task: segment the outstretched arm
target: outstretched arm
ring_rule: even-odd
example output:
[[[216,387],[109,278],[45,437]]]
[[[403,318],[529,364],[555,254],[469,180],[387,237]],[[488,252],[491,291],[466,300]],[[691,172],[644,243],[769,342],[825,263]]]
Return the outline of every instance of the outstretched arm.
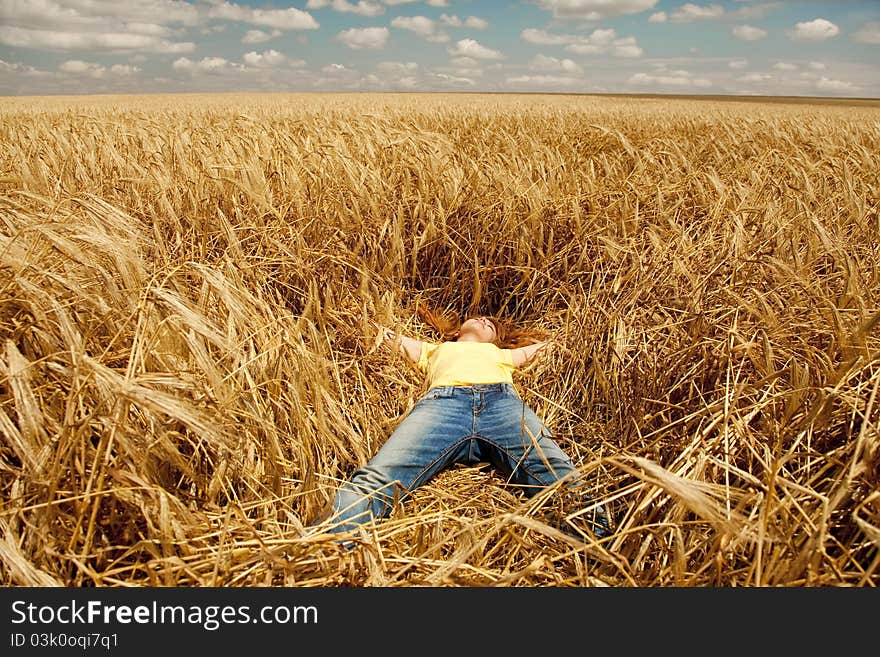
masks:
[[[404,355],[413,363],[417,363],[421,355],[422,343],[423,342],[398,333],[391,329],[383,326],[379,326],[380,335],[384,343],[390,348]]]
[[[512,349],[512,357],[514,366],[521,367],[527,364],[531,361],[550,344],[550,341],[544,341],[518,348]]]

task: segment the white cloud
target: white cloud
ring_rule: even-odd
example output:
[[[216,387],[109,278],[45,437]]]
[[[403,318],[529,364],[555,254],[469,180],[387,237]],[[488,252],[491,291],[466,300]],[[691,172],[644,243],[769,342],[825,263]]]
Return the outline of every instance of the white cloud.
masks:
[[[523,75],[510,77],[506,79],[507,84],[512,85],[523,85],[543,87],[569,87],[580,84],[583,84],[583,80],[579,78],[561,76],[541,75]]]
[[[456,67],[450,71],[454,76],[470,78],[483,77],[485,70],[479,67]]]
[[[362,79],[357,83],[360,88],[374,88],[388,90],[414,90],[418,89],[420,85],[420,81],[417,76],[387,77],[380,74],[370,73],[360,78]]]
[[[832,92],[836,93],[843,92],[850,92],[857,91],[859,87],[849,82],[829,78],[822,76],[815,84],[816,88],[822,91]]]
[[[880,43],[880,22],[870,22],[865,24],[853,34],[852,39],[857,42],[876,45]]]
[[[488,21],[478,17],[474,16],[468,16],[465,20],[464,27],[472,29],[476,29],[480,30],[487,29],[489,25]]]
[[[401,29],[408,30],[429,41],[440,43],[449,41],[450,37],[445,33],[437,29],[437,25],[433,20],[423,16],[410,16],[408,17],[396,17],[391,22],[391,26]]]
[[[247,53],[241,58],[245,63],[251,66],[259,68],[268,68],[280,66],[287,62],[287,58],[284,54],[272,49],[260,53],[253,51]]]
[[[0,73],[7,74],[30,76],[47,76],[52,75],[45,71],[41,71],[29,65],[26,65],[19,62],[15,63],[10,63],[0,60]]]
[[[413,16],[409,17],[396,17],[391,22],[391,26],[411,31],[421,36],[428,36],[434,33],[435,29],[435,25],[434,21],[424,16]]]
[[[753,5],[742,7],[726,13],[727,16],[735,20],[758,20],[763,19],[770,10],[779,8],[783,3],[776,1],[760,2]],[[736,0],[741,2],[744,0]]]
[[[418,86],[419,82],[417,77],[412,76],[405,76],[397,79],[395,82],[399,87],[406,89],[414,89]]]
[[[411,90],[420,87],[420,66],[415,62],[384,61],[376,65],[374,74],[369,74],[366,79],[380,88],[402,89]]]
[[[198,61],[192,61],[185,57],[173,61],[172,68],[177,71],[196,73],[221,73],[234,68],[243,68],[239,65],[230,63],[225,58],[217,57],[206,57]]]
[[[596,29],[591,34],[588,39],[591,44],[603,46],[611,45],[616,37],[616,32],[612,29]]]
[[[76,75],[81,75],[96,78],[102,78],[106,70],[105,66],[80,60],[68,60],[59,65],[59,71]]]
[[[419,65],[414,62],[405,62],[388,61],[377,64],[376,70],[384,74],[405,75],[409,75],[413,74],[419,70]]]
[[[732,28],[732,35],[741,40],[748,41],[755,41],[765,38],[768,34],[766,30],[748,25],[738,25]]]
[[[174,0],[1,0],[0,5],[0,43],[8,46],[56,51],[97,51],[123,53],[131,51],[180,54],[192,52],[197,48],[194,43],[175,39],[183,32],[180,26],[212,31],[223,26],[207,26],[211,20],[234,21],[263,26],[276,30],[315,29],[319,25],[309,14],[298,9],[268,10],[249,8],[222,0],[197,3]],[[261,38],[254,31],[249,38]]]
[[[463,39],[456,42],[455,48],[449,48],[448,51],[453,57],[468,57],[480,60],[484,59],[493,60],[499,60],[504,58],[504,55],[498,51],[487,47],[472,39]]]
[[[434,76],[445,86],[473,86],[476,84],[474,80],[466,77],[454,76],[442,73],[435,73]]]
[[[610,49],[610,54],[613,56],[623,58],[635,58],[639,57],[643,54],[643,50],[638,46],[634,37],[625,37],[627,38],[618,39],[613,42]]]
[[[580,55],[598,55],[605,52],[605,48],[597,45],[586,42],[573,44],[566,48],[567,51]]]
[[[761,82],[765,82],[773,79],[771,75],[767,74],[757,73],[752,73],[736,78],[738,81],[750,83]]]
[[[542,54],[538,54],[529,62],[529,67],[534,70],[541,71],[555,71],[569,73],[579,73],[583,70],[577,63],[570,59],[560,59],[550,56],[546,56]]]
[[[166,26],[153,23],[131,22],[125,24],[126,30],[138,34],[144,34],[163,37],[168,37],[173,35],[173,31]]]
[[[458,16],[454,15],[441,14],[439,21],[441,24],[451,27],[463,27],[482,30],[487,28],[489,24],[485,20],[475,16],[468,16],[463,22]]]
[[[542,29],[530,28],[526,28],[521,31],[520,36],[526,42],[538,45],[561,45],[576,42],[579,38],[571,35],[561,35],[551,34]]]
[[[367,28],[352,28],[342,31],[337,34],[337,39],[350,48],[355,49],[372,49],[376,50],[384,48],[389,38],[389,29],[382,27],[369,27]]]
[[[180,0],[117,0],[113,2],[100,2],[84,0],[4,0],[0,5],[0,25],[10,25],[35,29],[90,31],[112,30],[123,31],[123,25],[152,24],[168,24],[177,23],[189,26],[196,26],[204,20],[203,12],[193,4]]]
[[[712,86],[711,80],[703,78],[693,78],[687,71],[672,71],[667,74],[659,75],[640,73],[632,75],[628,80],[628,84],[639,86],[668,87],[674,87],[681,88],[685,87],[706,88]]]
[[[345,0],[308,0],[306,8],[311,9],[321,9],[326,7],[330,7],[335,11],[342,13],[351,13],[363,16],[376,16],[384,13],[384,7],[379,3],[368,0],[360,0],[354,4]]]
[[[9,46],[27,48],[63,51],[70,50],[82,50],[115,52],[140,51],[158,53],[185,53],[195,51],[195,44],[190,42],[173,42],[153,36],[140,34],[121,32],[82,32],[33,29],[5,25],[0,27],[0,43]]]
[[[209,9],[207,14],[209,18],[234,21],[286,30],[294,30],[317,29],[319,25],[312,16],[308,13],[296,8],[278,9],[256,9],[223,1],[215,4]]]
[[[585,37],[579,36],[565,48],[567,51],[582,55],[609,54],[616,57],[627,58],[635,58],[643,55],[643,50],[639,47],[635,38],[631,37],[618,38],[614,29],[608,28],[601,28],[593,31],[590,35]]]
[[[724,13],[724,8],[719,5],[710,5],[706,6],[690,3],[686,3],[673,12],[669,16],[669,20],[673,22],[691,22],[697,20],[716,19],[721,17]]]
[[[818,18],[811,21],[797,23],[793,29],[788,33],[790,38],[797,41],[823,41],[838,35],[840,31],[837,25],[823,18]]]
[[[279,30],[274,30],[271,32],[265,32],[261,30],[248,30],[241,40],[241,43],[246,44],[253,44],[262,43],[281,36],[282,32]]]
[[[538,0],[538,5],[545,10],[552,11],[555,17],[568,18],[577,18],[595,21],[610,17],[619,15],[639,13],[652,8],[657,4],[658,0]]]
[[[136,66],[119,64],[115,64],[110,67],[110,72],[115,75],[126,77],[134,75],[142,70],[141,68]]]
[[[509,48],[489,30],[502,26],[468,14],[478,4],[443,0],[304,0],[293,3],[274,0],[0,0],[0,50],[17,54],[20,64],[0,62],[0,93],[126,92],[133,91],[304,89],[321,84],[337,89],[451,89],[504,90],[514,86],[544,90],[638,91],[666,89],[692,93],[709,85],[733,93],[806,93],[814,95],[878,95],[877,65],[865,61],[880,43],[880,18],[867,16],[847,30],[832,14],[821,15],[820,3],[803,4],[817,13],[799,15],[781,26],[761,20],[762,15],[784,4],[774,0],[528,0],[546,10],[545,21],[520,31],[520,65],[510,66],[516,47]],[[657,59],[647,58],[635,37],[618,33],[626,23],[593,20],[629,15],[646,29],[663,30],[659,23],[722,20],[719,29],[730,29],[745,46],[725,57],[696,57],[687,40],[680,44],[680,56],[673,57],[658,44]],[[336,46],[378,51],[382,57],[354,57],[347,65],[355,68],[319,70],[326,60],[305,69],[305,61],[288,59],[286,46],[306,48],[319,21],[327,37],[336,39]],[[838,52],[833,63],[817,52],[798,60],[773,38],[788,42],[788,38],[821,43],[836,36],[838,45],[851,50]],[[447,41],[443,48],[426,48],[423,56],[449,54],[448,62],[408,61],[417,57],[391,48],[424,42],[396,30],[407,30],[425,41]],[[751,41],[760,40],[765,65],[749,52]],[[47,61],[45,72],[28,66]],[[668,68],[655,69],[654,62],[666,61]],[[623,57],[646,63],[632,67]],[[164,73],[152,72],[152,66],[165,66]],[[370,66],[383,58],[398,60]],[[375,21],[365,17],[391,14]],[[717,78],[706,67],[714,64]],[[207,35],[225,30],[223,37]]]
[[[643,73],[638,73],[631,76],[628,81],[630,84],[645,85],[649,85],[658,84],[666,86],[690,86],[690,79],[685,77],[671,76],[659,76]]]

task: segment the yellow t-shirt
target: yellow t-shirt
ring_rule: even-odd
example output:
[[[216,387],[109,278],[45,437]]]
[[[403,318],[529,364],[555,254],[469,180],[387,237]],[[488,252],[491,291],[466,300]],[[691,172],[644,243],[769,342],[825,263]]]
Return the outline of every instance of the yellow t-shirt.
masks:
[[[468,385],[482,383],[498,383],[502,382],[513,383],[512,374],[515,369],[511,349],[502,349],[491,343],[450,341],[437,344],[423,342],[419,361],[415,366],[427,375],[427,388],[450,385]]]

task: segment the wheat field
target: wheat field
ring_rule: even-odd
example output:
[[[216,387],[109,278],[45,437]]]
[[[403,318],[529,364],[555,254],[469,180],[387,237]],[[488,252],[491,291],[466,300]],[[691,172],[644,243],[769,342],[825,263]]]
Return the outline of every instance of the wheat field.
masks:
[[[268,94],[0,98],[0,556],[0,581],[7,586],[137,586],[874,587],[880,584],[880,213],[880,102],[844,103],[548,95]],[[552,491],[527,500],[485,467],[457,467],[441,474],[360,535],[364,547],[345,553],[326,535],[304,531],[326,508],[337,485],[371,457],[422,391],[420,376],[378,343],[374,320],[424,339],[437,339],[413,312],[419,302],[463,312],[491,313],[553,334],[554,348],[517,375],[516,384],[614,516],[614,532],[601,540],[558,530],[549,520],[557,503]]]

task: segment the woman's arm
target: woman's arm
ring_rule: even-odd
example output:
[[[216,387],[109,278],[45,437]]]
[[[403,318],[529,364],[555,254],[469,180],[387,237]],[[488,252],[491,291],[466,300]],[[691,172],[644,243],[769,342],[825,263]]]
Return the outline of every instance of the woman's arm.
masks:
[[[379,329],[384,343],[390,348],[406,356],[412,363],[417,363],[420,359],[423,342],[397,333],[391,329],[380,325]]]
[[[550,341],[543,341],[537,343],[517,348],[511,350],[513,362],[514,366],[519,368],[525,365],[535,358],[541,350],[550,344]]]

